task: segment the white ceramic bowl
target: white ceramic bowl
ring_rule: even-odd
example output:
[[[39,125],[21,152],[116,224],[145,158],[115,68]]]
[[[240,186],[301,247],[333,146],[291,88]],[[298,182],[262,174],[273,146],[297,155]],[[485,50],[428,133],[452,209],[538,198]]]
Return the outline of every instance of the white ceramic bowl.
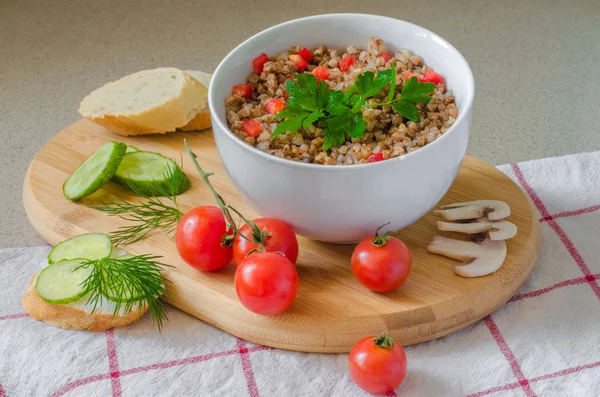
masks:
[[[239,193],[263,216],[277,218],[288,222],[298,234],[321,241],[339,243],[355,242],[373,233],[378,226],[391,221],[386,230],[394,230],[406,227],[423,216],[443,197],[457,175],[466,151],[471,124],[474,84],[472,72],[464,57],[448,42],[432,32],[408,22],[380,16],[359,14],[328,14],[297,19],[272,27],[253,36],[238,46],[225,57],[214,73],[209,87],[209,97],[214,135],[222,161]],[[407,48],[424,58],[425,63],[445,77],[449,89],[453,90],[459,112],[456,122],[442,137],[420,149],[404,156],[376,163],[344,166],[308,164],[281,159],[261,151],[244,143],[229,130],[226,119],[225,99],[230,93],[233,85],[245,83],[248,75],[252,73],[251,60],[262,52],[272,55],[285,51],[293,45],[312,48],[322,44],[342,50],[351,44],[365,48],[370,37],[382,38],[391,51]]]

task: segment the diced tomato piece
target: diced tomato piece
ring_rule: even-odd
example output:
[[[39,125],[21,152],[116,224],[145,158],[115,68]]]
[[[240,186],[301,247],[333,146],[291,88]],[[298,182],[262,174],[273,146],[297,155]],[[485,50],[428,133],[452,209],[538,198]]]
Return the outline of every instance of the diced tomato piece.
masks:
[[[304,49],[300,50],[299,54],[305,61],[309,62],[313,59],[313,55],[312,54],[307,48],[302,48]]]
[[[279,98],[275,98],[269,102],[265,105],[266,110],[271,114],[276,114],[283,110],[285,106],[284,102]]]
[[[377,153],[373,154],[370,156],[369,155],[368,162],[370,163],[374,162],[378,162],[384,160],[382,151]]]
[[[383,52],[379,55],[383,58],[384,62],[390,61],[391,57],[387,52]]]
[[[251,98],[252,96],[252,86],[249,84],[241,84],[233,86],[232,90],[232,94],[237,95],[244,97]]]
[[[349,70],[350,66],[354,65],[356,60],[354,56],[350,56],[340,60],[339,65],[339,69],[343,72],[345,72]]]
[[[413,76],[416,77],[417,77],[419,82],[423,82],[425,81],[423,77],[424,76],[422,76],[418,74],[413,73],[409,71],[406,71],[405,74],[405,81],[406,81],[410,80]]]
[[[243,122],[241,127],[242,129],[248,136],[253,137],[258,137],[262,131],[262,127],[260,123],[253,119],[250,119]]]
[[[312,71],[313,75],[317,77],[317,79],[321,80],[325,80],[329,78],[330,76],[330,71],[327,67],[323,66],[319,66]]]
[[[252,60],[252,64],[255,72],[258,73],[262,73],[264,66],[264,65],[269,59],[268,55],[264,53],[261,54]]]
[[[427,82],[431,82],[435,84],[443,83],[445,81],[444,79],[441,75],[434,71],[430,69],[429,69],[425,72],[424,76],[423,81]]]
[[[292,54],[294,55],[289,55],[289,59],[296,65],[297,70],[301,72],[302,71],[308,66],[308,62],[301,56],[297,54]]]

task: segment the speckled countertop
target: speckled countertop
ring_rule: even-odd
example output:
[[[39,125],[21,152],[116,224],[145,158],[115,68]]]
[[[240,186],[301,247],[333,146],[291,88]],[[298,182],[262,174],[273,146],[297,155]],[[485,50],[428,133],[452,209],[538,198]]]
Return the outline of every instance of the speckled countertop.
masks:
[[[597,117],[600,104],[600,4],[599,0],[505,0],[400,1],[372,0],[324,1],[320,0],[288,1],[259,0],[251,1],[126,1],[0,0],[0,189],[0,247],[18,247],[40,244],[41,240],[28,222],[21,201],[22,182],[28,163],[39,149],[56,133],[79,118],[76,110],[84,95],[108,81],[142,69],[171,65],[186,69],[214,70],[220,60],[236,45],[256,32],[283,21],[309,15],[337,12],[376,13],[410,21],[434,31],[453,43],[470,62],[476,81],[476,99],[469,153],[495,164],[587,151],[600,150],[600,130]]]

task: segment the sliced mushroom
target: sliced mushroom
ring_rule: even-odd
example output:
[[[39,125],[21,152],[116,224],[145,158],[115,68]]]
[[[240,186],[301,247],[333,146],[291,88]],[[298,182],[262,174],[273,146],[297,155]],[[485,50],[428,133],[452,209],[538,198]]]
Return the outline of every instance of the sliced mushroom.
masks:
[[[461,203],[456,203],[449,205],[443,206],[441,210],[435,210],[434,214],[440,216],[445,219],[454,221],[476,219],[484,217],[490,220],[498,220],[506,218],[510,215],[510,208],[506,202],[495,200],[480,200],[476,201]]]
[[[474,242],[451,239],[439,236],[435,236],[432,242],[428,247],[428,251],[437,254],[463,261],[463,263],[455,267],[455,271],[459,276],[466,277],[478,277],[490,274],[498,270],[502,265],[506,257],[506,243],[503,241],[498,241],[486,240],[480,244]]]
[[[477,235],[481,234],[485,237],[495,241],[500,240],[506,240],[515,236],[517,232],[517,227],[512,223],[504,220],[492,221],[485,218],[481,218],[467,223],[453,223],[441,221],[436,222],[439,230],[444,231],[457,232],[472,235]]]

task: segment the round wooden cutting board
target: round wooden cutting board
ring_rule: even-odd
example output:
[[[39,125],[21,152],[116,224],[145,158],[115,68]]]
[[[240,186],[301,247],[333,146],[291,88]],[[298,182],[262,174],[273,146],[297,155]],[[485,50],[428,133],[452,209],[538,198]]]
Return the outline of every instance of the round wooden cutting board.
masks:
[[[253,342],[279,348],[310,352],[349,352],[354,343],[360,338],[386,330],[404,346],[434,339],[462,329],[496,310],[517,291],[534,267],[540,242],[539,224],[527,197],[509,178],[489,164],[467,155],[455,183],[438,205],[482,199],[499,199],[508,202],[512,211],[509,220],[518,226],[518,235],[507,242],[508,256],[500,270],[489,276],[470,279],[457,276],[453,269],[457,261],[428,253],[426,248],[436,233],[436,217],[429,214],[397,234],[411,250],[413,261],[412,271],[406,284],[393,293],[377,294],[362,287],[352,275],[349,264],[353,246],[331,245],[300,238],[300,255],[297,266],[301,284],[296,300],[285,313],[273,317],[257,315],[246,310],[237,299],[233,283],[235,267],[232,263],[220,271],[207,273],[197,271],[179,260],[173,240],[163,231],[156,232],[143,241],[125,247],[129,253],[163,255],[162,262],[175,266],[164,273],[173,283],[168,285],[168,303],[227,332]],[[221,163],[210,131],[181,133],[129,138],[117,136],[88,120],[81,120],[63,130],[44,146],[31,163],[24,182],[23,199],[29,219],[44,239],[53,244],[78,234],[89,232],[109,232],[128,222],[93,209],[89,205],[122,199],[136,199],[115,183],[108,183],[97,193],[76,203],[63,198],[61,186],[67,177],[105,141],[119,140],[143,150],[155,151],[175,159],[183,159],[186,172],[192,181],[192,189],[179,197],[178,202],[184,212],[196,206],[214,203],[212,195],[197,174],[184,150],[183,137],[187,138],[205,170],[217,174],[210,179],[226,201],[251,217],[258,216],[238,195]],[[459,235],[443,234],[450,237],[465,238]]]

